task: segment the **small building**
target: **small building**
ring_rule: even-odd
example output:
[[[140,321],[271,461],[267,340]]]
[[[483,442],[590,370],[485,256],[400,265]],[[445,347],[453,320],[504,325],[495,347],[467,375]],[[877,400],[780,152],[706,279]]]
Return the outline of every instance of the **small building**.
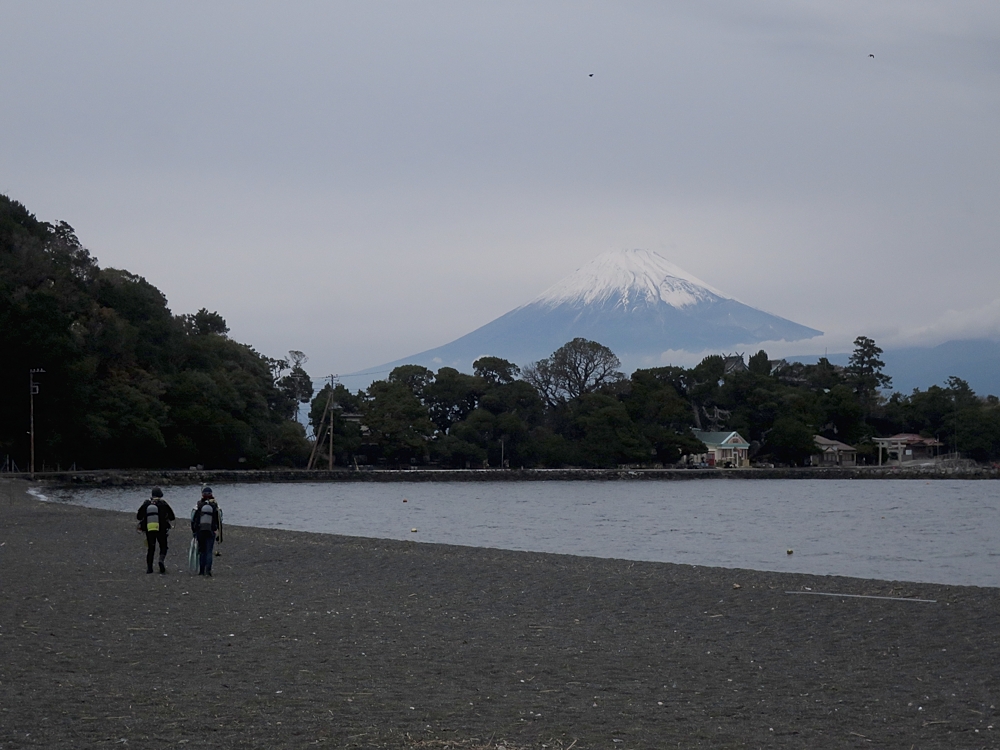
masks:
[[[738,353],[723,355],[724,375],[729,375],[735,373],[748,372],[748,367],[744,358],[745,354],[736,352]]]
[[[931,462],[935,461],[938,449],[944,444],[934,438],[926,437],[909,433],[901,433],[890,437],[878,438],[873,439],[879,450],[879,466],[883,465],[883,449],[886,455],[886,463],[896,463],[900,464],[914,461]]]
[[[768,360],[769,374],[774,375],[778,374],[789,367],[789,363],[784,359],[776,359]]]
[[[749,465],[748,453],[749,443],[735,431],[711,432],[693,429],[692,434],[706,445],[707,453],[694,457],[696,461],[704,463],[711,467],[745,467]]]
[[[857,465],[857,450],[850,445],[818,435],[814,435],[814,440],[817,450],[809,459],[812,466],[827,467],[839,466],[853,467]]]

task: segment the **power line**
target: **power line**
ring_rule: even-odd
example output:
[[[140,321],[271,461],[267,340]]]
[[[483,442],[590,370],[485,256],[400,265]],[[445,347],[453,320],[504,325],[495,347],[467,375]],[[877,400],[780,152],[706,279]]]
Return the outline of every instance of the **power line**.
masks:
[[[334,374],[311,379],[313,383],[326,382],[332,378],[338,380],[345,378],[360,377],[369,375],[373,375],[391,373],[393,370],[383,370],[381,371],[374,371],[341,375]]]

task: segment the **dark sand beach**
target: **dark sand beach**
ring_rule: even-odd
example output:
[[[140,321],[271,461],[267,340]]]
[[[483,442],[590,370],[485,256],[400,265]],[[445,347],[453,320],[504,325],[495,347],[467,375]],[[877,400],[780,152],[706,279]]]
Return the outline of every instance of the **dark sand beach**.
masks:
[[[610,560],[229,527],[211,579],[186,572],[189,531],[174,530],[167,575],[145,574],[144,544],[131,515],[38,502],[25,494],[26,483],[0,483],[0,748],[140,747],[533,748],[980,748],[1000,746],[997,703],[1000,698],[1000,590]],[[816,592],[937,600],[930,602],[820,596]],[[167,493],[167,499],[182,516],[195,499]],[[147,493],[136,490],[136,508]]]

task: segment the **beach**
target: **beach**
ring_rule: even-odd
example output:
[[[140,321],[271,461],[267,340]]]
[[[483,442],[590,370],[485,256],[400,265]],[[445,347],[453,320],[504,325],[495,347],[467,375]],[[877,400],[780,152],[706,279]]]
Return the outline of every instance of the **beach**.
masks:
[[[193,576],[185,570],[190,533],[184,522],[172,532],[167,575],[145,574],[144,537],[136,532],[134,515],[38,501],[26,494],[27,482],[3,480],[0,491],[0,747],[149,747],[541,748],[778,747],[978,748],[998,746],[1000,589],[892,582],[567,556],[227,526],[212,578]],[[182,517],[196,498],[166,497]],[[136,489],[136,509],[149,492]]]

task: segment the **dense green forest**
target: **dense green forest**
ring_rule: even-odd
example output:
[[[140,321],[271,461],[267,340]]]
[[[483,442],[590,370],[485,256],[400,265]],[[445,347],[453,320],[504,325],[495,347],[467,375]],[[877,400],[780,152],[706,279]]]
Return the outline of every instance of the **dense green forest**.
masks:
[[[618,371],[619,359],[598,342],[576,339],[522,372],[515,364],[491,356],[476,361],[472,376],[447,367],[435,372],[412,364],[394,369],[386,381],[374,382],[366,391],[350,392],[343,385],[325,386],[313,400],[310,417],[316,431],[328,404],[333,404],[334,454],[338,464],[365,463],[396,465],[434,463],[454,468],[508,465],[512,467],[611,467],[619,465],[669,465],[705,449],[690,429],[735,430],[751,442],[751,459],[783,465],[802,465],[815,451],[814,434],[857,446],[861,462],[875,462],[874,436],[910,432],[938,438],[950,450],[983,463],[1000,458],[1000,403],[995,396],[980,398],[959,378],[910,394],[884,395],[892,380],[882,371],[881,350],[870,338],[857,337],[849,367],[834,366],[824,358],[814,365],[771,361],[763,350],[745,361],[710,355],[694,368],[666,367],[637,370],[629,377]]]
[[[848,367],[836,367],[823,358],[815,365],[771,361],[763,350],[746,360],[709,356],[696,366],[641,369],[626,377],[614,352],[597,342],[574,339],[547,358],[523,368],[494,356],[475,361],[473,374],[407,365],[356,393],[338,383],[314,393],[303,352],[291,351],[285,359],[271,359],[230,338],[224,317],[206,309],[187,315],[172,315],[163,294],[144,279],[124,270],[101,268],[66,223],[41,223],[22,205],[0,195],[0,393],[0,459],[28,469],[30,409],[34,406],[36,468],[237,467],[306,466],[315,445],[296,418],[300,404],[311,402],[309,420],[320,441],[317,466],[328,466],[331,422],[335,465],[482,467],[611,467],[621,465],[670,465],[705,448],[690,430],[736,430],[750,442],[753,461],[799,466],[814,452],[813,436],[817,434],[857,446],[862,462],[875,460],[873,437],[909,432],[937,438],[951,451],[983,463],[1000,459],[1000,403],[995,396],[979,397],[959,378],[906,395],[893,392],[875,341],[859,336]]]
[[[100,267],[66,223],[50,224],[37,220],[23,205],[0,195],[0,350],[3,354],[0,381],[0,460],[8,457],[23,470],[29,466],[29,370],[42,370],[30,376],[39,390],[34,402],[36,468],[179,467],[201,464],[214,467],[257,467],[275,464],[303,464],[310,448],[302,426],[294,420],[299,400],[309,400],[313,390],[299,363],[269,358],[229,338],[224,317],[204,309],[189,315],[172,315],[163,294],[143,278],[123,270]]]

